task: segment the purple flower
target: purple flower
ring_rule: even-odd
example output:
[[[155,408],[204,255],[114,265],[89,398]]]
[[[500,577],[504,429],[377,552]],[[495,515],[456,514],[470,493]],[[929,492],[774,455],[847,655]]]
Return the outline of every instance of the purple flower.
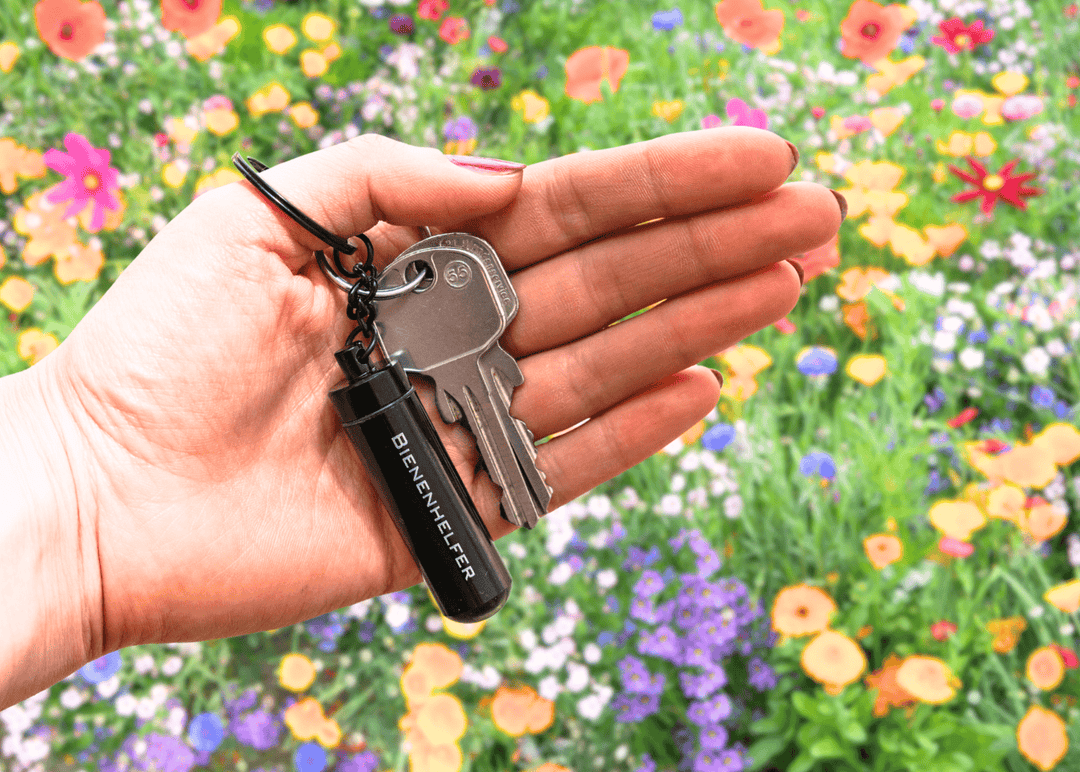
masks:
[[[724,423],[718,423],[707,430],[701,437],[701,443],[706,449],[714,451],[721,451],[735,439],[736,434],[734,426]]]
[[[687,697],[698,700],[703,700],[713,695],[727,683],[727,676],[722,667],[714,663],[703,664],[701,673],[694,673],[687,671],[679,672],[680,684],[683,692]]]
[[[389,27],[392,32],[399,35],[408,35],[414,33],[415,27],[413,18],[407,14],[395,14],[389,18]]]
[[[267,750],[277,745],[282,727],[281,721],[268,712],[261,709],[235,718],[230,724],[230,731],[237,739],[241,743],[259,750]]]
[[[465,141],[476,138],[478,134],[478,128],[476,123],[470,118],[466,116],[462,116],[455,119],[451,119],[445,122],[443,130],[446,141]]]
[[[825,376],[830,375],[836,371],[838,364],[836,353],[832,348],[821,346],[809,346],[802,349],[796,356],[796,367],[803,374],[809,376]]]
[[[226,698],[224,702],[225,709],[230,718],[234,718],[240,713],[253,707],[257,700],[257,693],[255,689],[249,689],[235,699]],[[229,697],[235,694],[235,687],[230,687]]]
[[[326,751],[318,742],[307,742],[300,745],[296,750],[293,757],[294,764],[298,772],[323,772],[328,762]]]
[[[756,656],[751,658],[748,664],[748,680],[751,686],[762,692],[775,687],[777,682],[777,675],[773,669],[759,657]]]
[[[1053,407],[1055,398],[1054,392],[1047,387],[1036,385],[1031,388],[1030,395],[1030,399],[1035,406],[1041,408],[1048,408]]]
[[[470,81],[471,84],[479,87],[483,90],[492,90],[496,89],[501,85],[502,79],[500,68],[488,68],[478,67],[472,74]]]
[[[638,643],[638,649],[640,653],[665,659],[672,660],[676,659],[680,653],[680,640],[677,634],[667,625],[661,625],[653,632],[640,637]]]
[[[371,751],[364,751],[360,753],[346,758],[338,763],[337,772],[374,772],[379,766],[379,757]]]
[[[634,585],[634,594],[641,597],[652,597],[664,589],[664,582],[660,573],[654,570],[650,569],[642,572],[640,579]]]
[[[746,763],[743,757],[738,750],[732,749],[720,751],[718,766],[715,769],[719,772],[742,772],[746,767]]]
[[[659,694],[620,694],[612,702],[616,715],[616,720],[622,723],[635,723],[657,712],[659,708]]]
[[[85,665],[78,671],[79,675],[89,683],[96,684],[103,682],[117,673],[122,665],[122,659],[119,652],[112,652]]]
[[[723,725],[717,724],[707,727],[703,727],[699,735],[699,741],[702,748],[715,751],[724,749],[728,741],[728,733],[726,729]]]
[[[687,719],[700,726],[708,726],[721,723],[732,715],[733,710],[730,698],[722,692],[707,700],[698,700],[693,702],[687,707]]]
[[[669,11],[657,11],[652,17],[652,25],[656,31],[668,31],[672,30],[683,23],[683,16],[680,10],[676,8]]]
[[[821,451],[814,451],[807,454],[800,460],[799,467],[799,472],[807,476],[819,475],[824,478],[829,479],[835,478],[836,474],[836,468],[835,463],[829,454]]]
[[[209,752],[215,751],[224,739],[225,728],[221,719],[216,713],[205,712],[193,718],[188,727],[188,740],[195,749],[200,751]]]
[[[147,745],[146,755],[135,762],[135,768],[147,772],[190,772],[195,765],[195,752],[178,738],[152,733],[145,738]]]
[[[705,615],[705,608],[697,604],[684,603],[679,605],[675,615],[675,623],[681,628],[685,630],[695,629],[704,621]]]
[[[709,552],[699,555],[696,561],[696,565],[699,575],[706,577],[712,576],[721,567],[722,562],[717,551],[710,548]]]
[[[656,763],[648,753],[644,753],[641,758],[641,765],[634,772],[656,772],[657,767]]]
[[[751,109],[747,103],[737,98],[731,98],[726,105],[726,112],[729,118],[733,119],[736,126],[747,126],[766,130],[768,126],[768,120],[765,112],[759,109]]]
[[[629,547],[627,560],[623,564],[623,569],[628,572],[638,572],[660,560],[661,556],[658,546],[654,544],[647,552],[639,547],[633,545]]]

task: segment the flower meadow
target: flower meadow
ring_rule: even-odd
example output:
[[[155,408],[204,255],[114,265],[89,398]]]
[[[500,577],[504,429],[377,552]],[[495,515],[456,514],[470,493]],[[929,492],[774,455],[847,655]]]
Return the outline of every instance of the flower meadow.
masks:
[[[787,318],[706,362],[726,374],[721,401],[707,419],[647,462],[548,515],[537,529],[498,542],[516,583],[508,606],[487,622],[463,626],[441,618],[423,587],[362,602],[286,629],[216,641],[126,648],[91,663],[52,688],[0,713],[0,769],[13,770],[380,772],[384,770],[578,772],[589,770],[977,772],[1080,769],[1080,527],[1080,309],[1080,9],[1076,3],[967,0],[907,3],[729,0],[658,5],[587,0],[119,0],[21,0],[0,6],[0,375],[30,367],[50,353],[160,228],[201,192],[240,179],[228,160],[237,149],[272,164],[370,131],[452,152],[532,162],[688,130],[742,124],[778,132],[802,151],[794,178],[824,183],[846,197],[847,219],[837,239],[799,258],[807,279],[800,302]]]

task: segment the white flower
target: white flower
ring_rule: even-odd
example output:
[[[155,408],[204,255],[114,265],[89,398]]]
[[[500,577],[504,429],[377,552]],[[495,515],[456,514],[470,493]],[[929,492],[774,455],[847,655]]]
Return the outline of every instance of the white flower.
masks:
[[[1040,606],[1035,606],[1029,610],[1027,616],[1031,619],[1037,619],[1043,616],[1045,611],[1044,607]]]
[[[130,692],[126,692],[115,699],[115,709],[118,715],[126,717],[133,715],[137,706],[137,700]]]
[[[425,621],[425,628],[428,632],[435,633],[439,631],[442,627],[442,621],[440,616],[436,614],[430,614]]]
[[[345,616],[361,620],[365,619],[370,609],[374,603],[374,599],[366,599],[350,606],[345,611]]]
[[[549,675],[540,680],[537,691],[540,696],[546,699],[554,701],[563,690],[563,687],[554,675]]]
[[[944,293],[946,284],[944,275],[940,273],[932,275],[919,271],[910,271],[907,276],[909,284],[914,288],[926,294],[937,297],[941,297]]]
[[[119,675],[115,675],[110,678],[97,684],[96,689],[98,695],[104,699],[111,698],[118,691],[120,684],[120,680]]]
[[[566,562],[560,562],[551,572],[548,577],[548,582],[553,585],[560,586],[566,583],[573,575],[573,568]]]
[[[681,514],[683,510],[683,500],[676,494],[670,493],[664,495],[656,507],[656,513],[668,516],[673,516]]]
[[[968,346],[960,352],[958,358],[961,365],[967,370],[975,370],[981,368],[985,361],[985,355],[982,351],[970,346]]]
[[[408,621],[410,614],[410,609],[408,605],[402,603],[392,602],[386,608],[384,614],[384,619],[387,625],[392,629],[398,629],[404,626]]]
[[[49,755],[50,747],[42,738],[34,736],[25,740],[18,755],[18,760],[22,765],[27,767],[35,762],[41,761]]]
[[[161,705],[165,702],[169,694],[169,689],[165,684],[159,683],[153,686],[150,691],[149,696],[156,704]]]
[[[736,519],[742,514],[744,503],[742,498],[739,494],[735,493],[725,498],[723,506],[725,516],[729,519]]]
[[[1040,347],[1034,347],[1023,355],[1021,361],[1026,371],[1030,374],[1043,377],[1047,375],[1052,360],[1046,350]]]
[[[613,513],[614,509],[610,497],[603,495],[594,495],[587,500],[586,505],[589,515],[598,519],[603,519],[608,517]]]
[[[82,691],[72,686],[60,694],[60,702],[62,706],[69,710],[73,710],[79,707],[85,702],[87,695]]]
[[[134,663],[134,667],[137,673],[145,675],[152,672],[155,668],[155,662],[153,656],[149,654],[144,654],[135,658]]]
[[[34,718],[30,716],[21,704],[15,704],[10,707],[0,711],[0,719],[3,723],[11,735],[21,735],[33,725]]]
[[[949,352],[955,349],[957,342],[957,337],[955,333],[944,330],[940,330],[935,333],[932,341],[932,345],[935,350],[942,352]]]
[[[599,662],[602,657],[602,650],[596,643],[590,643],[585,645],[583,652],[583,659],[590,664],[595,664]],[[1080,547],[1080,537],[1077,538],[1078,547]]]
[[[612,569],[604,569],[597,573],[596,578],[597,585],[602,589],[609,589],[617,584],[618,580],[618,573]]]
[[[535,631],[530,628],[526,628],[519,633],[518,638],[519,642],[526,651],[531,651],[537,647],[538,643],[538,639]]]
[[[662,452],[668,455],[676,456],[685,448],[684,443],[680,437],[677,437],[662,448]]]
[[[524,545],[519,542],[513,542],[508,546],[507,550],[511,556],[518,560],[522,560],[526,558],[528,553]]]
[[[962,329],[964,324],[963,319],[958,316],[951,315],[942,318],[940,324],[941,330],[951,333],[956,334]]]
[[[1067,348],[1064,343],[1060,338],[1055,338],[1046,342],[1045,347],[1044,347],[1049,355],[1055,358],[1061,358],[1067,354]]]
[[[825,313],[831,313],[835,311],[839,308],[839,297],[833,294],[829,294],[823,296],[819,301],[818,306],[821,311]]]
[[[586,688],[589,682],[590,672],[588,667],[579,663],[571,662],[567,664],[566,669],[568,674],[565,685],[567,690],[573,692],[579,692]]]
[[[946,310],[951,314],[953,314],[960,319],[970,319],[974,318],[977,312],[974,304],[957,298],[951,298],[946,304]],[[961,325],[959,325],[952,331],[958,331]],[[956,291],[955,284],[950,287]]]
[[[555,633],[558,638],[565,638],[571,635],[574,631],[576,624],[576,620],[570,616],[563,615],[557,618],[553,625]]]
[[[137,701],[136,714],[139,718],[146,720],[153,718],[157,712],[159,705],[151,697],[143,697]]]
[[[679,464],[680,469],[686,472],[690,472],[699,468],[703,464],[702,457],[702,453],[691,451],[688,452],[680,459]]]
[[[523,667],[527,672],[535,674],[540,672],[548,667],[548,651],[543,647],[536,647],[530,654],[523,665]]]
[[[686,477],[682,474],[674,474],[671,479],[670,490],[677,493],[682,491],[686,485]]]

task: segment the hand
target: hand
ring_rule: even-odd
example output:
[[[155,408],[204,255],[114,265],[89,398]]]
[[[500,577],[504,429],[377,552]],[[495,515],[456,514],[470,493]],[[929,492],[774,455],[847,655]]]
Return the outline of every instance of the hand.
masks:
[[[312,254],[326,246],[279,213],[245,182],[220,188],[195,200],[152,241],[58,349],[30,372],[61,437],[77,511],[62,514],[85,535],[69,559],[78,562],[85,633],[78,642],[84,662],[131,644],[218,638],[285,626],[419,581],[420,576],[326,397],[341,377],[333,357],[353,325],[344,315],[345,295],[321,274]],[[322,225],[340,236],[368,232],[382,266],[420,237],[417,226],[472,232],[491,242],[513,277],[521,308],[502,341],[526,377],[510,408],[539,438],[590,421],[540,446],[537,462],[554,490],[554,508],[650,456],[708,413],[718,401],[719,381],[698,362],[785,316],[799,297],[800,278],[786,259],[828,241],[842,221],[836,198],[824,187],[807,183],[784,184],[795,160],[787,143],[772,133],[744,127],[672,135],[647,142],[550,160],[511,174],[483,175],[455,165],[438,152],[367,136],[281,164],[263,173],[268,181]],[[513,529],[498,516],[498,489],[474,468],[476,453],[470,434],[445,425],[431,413],[494,538]],[[614,327],[610,323],[662,300],[660,306]]]

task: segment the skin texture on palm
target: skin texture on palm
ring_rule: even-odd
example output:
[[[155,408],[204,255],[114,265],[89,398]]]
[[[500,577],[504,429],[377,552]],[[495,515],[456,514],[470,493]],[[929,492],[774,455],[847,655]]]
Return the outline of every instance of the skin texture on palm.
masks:
[[[322,245],[242,183],[209,192],[184,210],[151,242],[60,347],[33,369],[3,382],[36,437],[27,465],[48,464],[52,491],[32,530],[59,534],[37,563],[56,585],[37,592],[37,604],[63,604],[44,634],[61,642],[22,689],[0,694],[19,700],[108,651],[138,643],[213,639],[284,626],[420,581],[420,576],[326,398],[341,376],[333,357],[351,328],[343,294],[321,274],[312,256]],[[438,152],[367,136],[264,171],[268,181],[329,230],[342,235],[368,232],[381,267],[419,237],[416,226],[468,231],[490,241],[512,274],[521,309],[502,340],[526,376],[510,407],[539,437],[580,426],[540,446],[537,462],[554,490],[554,508],[657,452],[716,405],[719,385],[711,372],[694,364],[784,316],[798,299],[799,278],[784,260],[826,242],[842,221],[834,196],[820,185],[784,183],[794,163],[789,145],[770,132],[740,127],[693,132],[540,162],[512,175],[481,175],[454,165]],[[478,453],[466,429],[440,424],[427,389],[420,388],[428,409],[494,538],[513,530],[498,514],[499,490],[475,468]],[[656,308],[617,325],[611,323],[660,301]],[[23,497],[42,501],[38,485]]]

